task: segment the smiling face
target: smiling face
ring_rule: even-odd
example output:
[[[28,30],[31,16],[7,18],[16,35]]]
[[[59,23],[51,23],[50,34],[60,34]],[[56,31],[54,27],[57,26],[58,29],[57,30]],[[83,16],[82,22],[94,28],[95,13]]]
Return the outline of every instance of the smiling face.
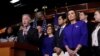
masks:
[[[74,10],[70,10],[68,13],[68,17],[69,21],[77,20],[76,19],[76,15]]]
[[[100,22],[100,12],[98,11],[97,10],[94,14],[94,17],[96,22]]]
[[[50,27],[47,27],[47,33],[48,35],[53,33],[53,31],[52,27],[48,26]]]

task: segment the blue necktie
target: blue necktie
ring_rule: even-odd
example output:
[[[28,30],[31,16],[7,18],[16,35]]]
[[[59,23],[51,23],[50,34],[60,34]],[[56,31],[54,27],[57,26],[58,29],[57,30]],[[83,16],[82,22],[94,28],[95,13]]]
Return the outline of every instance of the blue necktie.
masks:
[[[60,36],[63,30],[63,28],[60,28],[59,36]]]

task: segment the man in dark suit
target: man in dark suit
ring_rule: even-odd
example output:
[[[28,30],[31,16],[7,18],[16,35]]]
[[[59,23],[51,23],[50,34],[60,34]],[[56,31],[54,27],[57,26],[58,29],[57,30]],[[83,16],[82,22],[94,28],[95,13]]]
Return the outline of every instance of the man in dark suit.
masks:
[[[33,45],[37,45],[38,41],[38,31],[30,26],[30,20],[31,20],[29,15],[28,14],[24,14],[23,16],[22,14],[22,27],[21,25],[20,29],[18,33],[18,37],[17,42],[24,43],[32,44]],[[32,52],[28,51],[26,52],[26,56],[29,56],[33,55],[34,56]]]
[[[42,28],[41,24],[40,26],[39,24],[37,27],[38,30],[39,40],[38,44],[39,48],[39,56],[42,56],[42,50],[43,44],[44,34]]]
[[[67,25],[68,21],[66,18],[66,14],[61,14],[63,15],[59,15],[58,19],[58,23],[60,27],[55,33],[55,41],[54,39],[55,45],[54,50],[59,56],[62,51],[66,51],[65,50],[63,43],[63,31]],[[67,23],[66,24],[66,22],[67,22]]]

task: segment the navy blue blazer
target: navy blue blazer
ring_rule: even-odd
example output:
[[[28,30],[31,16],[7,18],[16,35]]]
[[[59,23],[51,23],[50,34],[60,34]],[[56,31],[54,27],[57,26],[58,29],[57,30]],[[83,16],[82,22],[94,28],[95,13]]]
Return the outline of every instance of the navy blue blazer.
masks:
[[[76,48],[78,44],[81,44],[83,46],[87,46],[88,32],[87,28],[87,24],[85,22],[81,21],[77,21],[77,23],[73,24],[69,24],[64,30],[63,36],[64,36],[63,40],[64,46],[67,45],[68,45],[69,48]]]

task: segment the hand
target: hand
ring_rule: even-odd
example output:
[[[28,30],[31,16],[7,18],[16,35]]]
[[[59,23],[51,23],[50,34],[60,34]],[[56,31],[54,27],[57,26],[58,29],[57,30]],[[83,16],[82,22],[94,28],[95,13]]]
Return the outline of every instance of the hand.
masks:
[[[65,47],[69,55],[69,56],[73,56],[73,52],[75,51],[71,50],[67,45]]]
[[[54,52],[56,52],[57,48],[58,47],[54,47]]]
[[[74,51],[70,49],[67,50],[70,56],[73,56],[73,53]]]
[[[73,51],[72,55],[75,56],[77,55],[78,50],[77,49]]]
[[[54,51],[59,55],[60,54],[62,50],[60,49],[62,48],[56,47],[55,46]]]
[[[50,56],[47,54],[43,55],[46,56]]]
[[[75,55],[76,56],[76,55],[78,51],[78,49],[79,51],[82,46],[79,44],[78,44],[77,48],[74,50],[73,55]]]

